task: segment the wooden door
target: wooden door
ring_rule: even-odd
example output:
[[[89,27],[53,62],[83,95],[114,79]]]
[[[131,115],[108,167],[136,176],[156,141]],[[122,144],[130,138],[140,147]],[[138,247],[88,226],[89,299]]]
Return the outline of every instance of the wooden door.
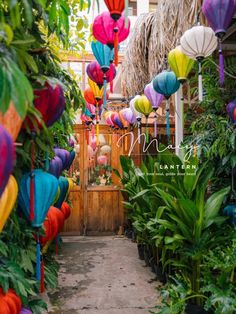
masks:
[[[66,223],[64,230],[66,234],[87,235],[106,234],[117,233],[120,227],[124,226],[124,212],[122,204],[122,198],[119,179],[110,169],[114,168],[121,172],[119,159],[123,151],[123,146],[118,147],[117,142],[122,132],[112,134],[111,130],[106,126],[100,126],[100,142],[98,147],[93,152],[95,156],[91,157],[91,148],[88,150],[88,131],[81,125],[75,125],[75,133],[79,143],[77,147],[77,151],[76,158],[71,170],[71,174],[78,179],[76,185],[70,194],[70,200],[72,207],[72,214]],[[102,156],[107,156],[107,166],[102,164],[103,160],[97,159]],[[110,146],[110,153],[106,154],[102,152],[109,150]],[[90,133],[89,143],[91,144],[91,131]],[[108,146],[105,151],[104,146]]]

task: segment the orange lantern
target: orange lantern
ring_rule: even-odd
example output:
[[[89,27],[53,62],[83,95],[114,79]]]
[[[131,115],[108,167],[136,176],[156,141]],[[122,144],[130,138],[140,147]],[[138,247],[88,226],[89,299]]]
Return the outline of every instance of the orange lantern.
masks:
[[[16,110],[14,106],[13,102],[11,102],[9,107],[5,114],[4,114],[0,112],[0,124],[2,124],[7,130],[12,137],[14,141],[15,141],[19,133],[23,122]]]

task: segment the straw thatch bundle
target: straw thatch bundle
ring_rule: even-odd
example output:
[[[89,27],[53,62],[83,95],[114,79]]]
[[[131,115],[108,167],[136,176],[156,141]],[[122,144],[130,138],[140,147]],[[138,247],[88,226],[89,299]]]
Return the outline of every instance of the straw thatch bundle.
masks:
[[[165,67],[165,59],[169,51],[175,47],[184,31],[191,27],[196,21],[196,17],[201,5],[202,0],[159,0],[158,3],[156,12],[140,16],[136,22],[134,29],[125,53],[125,60],[123,63],[123,91],[125,95],[130,96],[143,92],[144,86],[151,81],[153,77]]]

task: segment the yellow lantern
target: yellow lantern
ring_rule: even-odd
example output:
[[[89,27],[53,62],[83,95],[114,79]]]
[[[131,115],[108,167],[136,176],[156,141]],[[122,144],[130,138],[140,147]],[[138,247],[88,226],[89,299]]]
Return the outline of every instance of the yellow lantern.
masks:
[[[104,89],[103,87],[101,88],[93,81],[89,78],[88,79],[88,83],[94,94],[94,96],[97,101],[101,100],[103,97]]]
[[[168,57],[168,61],[171,68],[180,82],[183,83],[186,81],[189,74],[194,64],[194,60],[192,59],[191,59],[182,52],[181,46],[177,46],[177,47],[169,52]]]
[[[148,143],[149,134],[148,133],[148,117],[150,113],[151,113],[153,109],[151,103],[145,95],[143,95],[138,97],[137,97],[134,104],[134,108],[140,113],[144,114],[146,118],[146,142]]]
[[[14,177],[11,175],[8,182],[6,187],[0,199],[0,232],[1,232],[7,220],[13,209],[18,193],[18,186],[16,181]]]
[[[67,178],[69,185],[68,191],[67,194],[68,196],[69,194],[73,188],[74,184],[73,180],[71,178]]]

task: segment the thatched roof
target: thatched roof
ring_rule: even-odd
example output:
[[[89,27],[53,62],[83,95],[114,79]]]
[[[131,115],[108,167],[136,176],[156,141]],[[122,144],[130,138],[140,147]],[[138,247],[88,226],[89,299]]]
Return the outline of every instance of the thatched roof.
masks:
[[[139,16],[137,20],[130,38],[130,40],[125,53],[125,59],[123,63],[123,93],[128,96],[133,96],[143,92],[145,85],[149,83],[155,75],[161,71],[165,66],[165,58],[168,54],[168,52],[176,46],[182,34],[196,22],[196,18],[201,6],[201,0],[159,0],[158,3],[156,12]]]

